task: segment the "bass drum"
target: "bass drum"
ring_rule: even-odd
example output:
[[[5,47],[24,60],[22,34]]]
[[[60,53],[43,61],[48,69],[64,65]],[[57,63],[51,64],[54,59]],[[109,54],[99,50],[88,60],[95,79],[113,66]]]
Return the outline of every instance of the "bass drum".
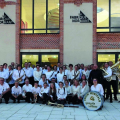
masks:
[[[104,101],[102,96],[101,96],[99,92],[96,92],[92,91],[87,93],[86,93],[83,98],[83,103],[86,109],[91,110],[89,111],[93,111],[97,110],[102,107],[103,103],[103,101]]]

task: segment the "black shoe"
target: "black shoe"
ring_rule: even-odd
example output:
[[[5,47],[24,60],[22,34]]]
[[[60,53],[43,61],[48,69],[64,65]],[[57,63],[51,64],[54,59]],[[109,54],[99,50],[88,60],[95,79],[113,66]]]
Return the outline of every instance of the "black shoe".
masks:
[[[114,100],[118,101],[119,100],[115,97],[114,96]]]
[[[5,101],[6,104],[8,104],[8,101]]]
[[[20,101],[19,99],[17,103],[20,103]]]
[[[118,101],[119,102],[120,104],[120,101]]]
[[[13,103],[16,103],[16,100],[13,100]]]
[[[0,105],[2,103],[2,99],[0,99]]]
[[[113,101],[110,101],[110,103],[113,103]]]
[[[34,104],[36,102],[32,101],[31,103]]]

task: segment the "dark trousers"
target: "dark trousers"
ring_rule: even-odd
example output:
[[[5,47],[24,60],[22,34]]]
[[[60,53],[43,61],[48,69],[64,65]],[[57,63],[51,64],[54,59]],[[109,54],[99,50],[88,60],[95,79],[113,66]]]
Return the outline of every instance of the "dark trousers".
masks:
[[[41,98],[43,102],[44,103],[48,102],[49,98],[48,94],[44,93],[43,94],[43,98]]]
[[[12,100],[16,100],[20,101],[22,97],[22,95],[19,95],[16,99],[12,94],[11,98]]]
[[[103,84],[104,92],[105,94],[105,89],[107,89],[106,97],[107,99],[110,95],[110,101],[112,101],[112,97],[111,86],[111,82],[109,82],[106,80],[105,79]]]
[[[51,102],[55,102],[57,98],[56,95],[56,93],[52,93],[51,95],[53,96],[53,101],[50,96],[49,98]]]
[[[58,105],[59,104],[63,104],[64,105],[65,104],[65,100],[57,100]]]
[[[34,86],[34,79],[35,78],[32,77],[28,78],[31,85]]]
[[[32,92],[27,92],[26,95],[26,102],[30,102],[30,100],[31,98],[33,102],[33,96]]]
[[[73,96],[72,97],[72,104],[76,104],[78,101],[78,97],[79,96],[75,95]]]
[[[67,100],[69,105],[71,101],[72,103],[72,97],[69,93],[66,98],[66,102]]]
[[[4,99],[7,104],[11,95],[11,92],[9,91],[3,95],[2,98],[4,98]]]
[[[116,100],[117,96],[117,81],[116,80],[112,80],[111,83],[114,93],[114,97]]]

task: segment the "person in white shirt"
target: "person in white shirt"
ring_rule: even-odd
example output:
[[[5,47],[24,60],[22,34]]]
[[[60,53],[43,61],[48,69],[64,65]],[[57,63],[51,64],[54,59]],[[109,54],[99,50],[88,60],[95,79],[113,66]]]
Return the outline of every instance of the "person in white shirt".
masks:
[[[34,86],[32,89],[33,96],[34,100],[35,101],[31,103],[35,103],[34,102],[36,103],[37,102],[38,104],[39,100],[39,95],[41,91],[40,87],[38,87],[38,83],[39,82],[35,81]]]
[[[72,93],[72,103],[74,104],[78,103],[78,99],[80,91],[80,87],[79,82],[78,80],[74,80],[74,84],[71,89]]]
[[[39,82],[39,87],[42,88],[43,87],[45,82],[47,82],[47,84],[49,84],[47,80],[46,79],[46,75],[44,74],[42,74],[42,77],[40,81]]]
[[[63,77],[63,82],[64,80],[63,84],[64,84],[63,86],[65,86],[65,83],[66,79],[67,81],[67,76],[65,74]],[[70,86],[70,82],[68,81],[69,82],[69,86]]]
[[[4,82],[4,78],[0,77],[0,99],[0,103],[2,103],[2,99],[1,98],[4,98],[5,99],[5,103],[8,104],[9,99],[10,95],[10,88],[8,84],[9,83]]]
[[[69,105],[70,104],[72,95],[71,86],[69,86],[69,81],[67,80],[65,80],[65,87],[67,91],[67,93],[66,102],[67,100]]]
[[[8,71],[7,64],[8,63],[4,63],[3,66],[4,70],[3,68],[3,71]]]
[[[56,96],[56,88],[54,83],[50,83],[50,92],[49,90],[50,101],[54,103],[55,102],[57,97]]]
[[[87,68],[87,66],[85,66],[83,72],[82,70],[82,74],[84,74],[85,75],[87,80],[88,80],[90,72]]]
[[[107,88],[106,100],[107,99],[108,99],[110,95],[110,103],[114,102],[112,100],[111,84],[112,83],[106,80],[104,80],[104,84],[105,88],[103,89]],[[106,63],[104,64],[105,70],[108,74],[104,76],[105,79],[111,77],[112,75],[112,70],[109,66],[108,63]]]
[[[44,83],[44,87],[41,88],[41,91],[39,95],[42,100],[42,104],[47,104],[49,99],[49,88],[46,82]]]
[[[38,65],[36,66],[37,70],[35,70],[33,74],[34,80],[35,81],[39,82],[41,78],[42,72],[41,70],[40,72],[40,66]]]
[[[55,64],[53,67],[53,71],[54,73],[52,77],[56,79],[57,79],[57,75],[58,71],[57,70],[57,66]]]
[[[70,82],[71,80],[72,79],[74,78],[74,73],[73,66],[74,65],[70,64],[69,65],[70,70],[68,70],[67,78]]]
[[[59,68],[61,67],[61,63],[59,61],[57,64],[57,70],[59,74]]]
[[[78,98],[80,101],[81,103],[84,96],[88,91],[89,93],[89,86],[87,85],[87,81],[86,80],[82,80],[82,86],[80,86],[80,91],[78,97]]]
[[[118,81],[117,80],[116,74],[114,70],[112,70],[112,80],[111,80],[111,84],[114,92],[114,100],[119,100],[117,99],[117,85],[118,85]],[[113,62],[112,61],[109,61],[109,65],[111,67],[113,66]],[[113,68],[114,69],[114,68]]]
[[[74,79],[78,80],[79,82],[80,71],[78,70],[78,66],[76,64],[74,68],[75,69],[74,72]]]
[[[63,65],[63,74],[67,76],[68,72],[66,65]]]
[[[25,72],[21,69],[21,65],[19,63],[17,66],[17,71],[16,69],[13,73],[13,79],[16,81],[18,81],[19,78],[21,78],[21,82],[20,80],[19,85],[20,86],[22,87],[24,83],[25,76]]]
[[[51,71],[51,67],[49,66],[47,66],[47,70],[49,70],[45,73],[47,81],[50,83],[52,78],[53,78],[54,73],[55,72]]]
[[[11,62],[12,70],[15,69],[15,66],[14,62]]]
[[[25,73],[25,77],[29,79],[30,83],[31,85],[32,83],[32,87],[34,85],[34,81],[32,75],[33,77],[33,69],[30,67],[29,66],[27,62],[25,62],[25,67],[23,69]]]
[[[60,71],[57,75],[57,83],[61,82],[59,81],[64,82],[63,77],[64,76],[63,69],[64,68],[60,67]]]
[[[11,98],[13,101],[13,103],[15,103],[17,98],[18,101],[16,102],[20,103],[20,99],[22,98],[22,91],[20,85],[19,87],[19,82],[17,80],[15,83],[15,86],[12,87],[11,94],[12,94]]]
[[[57,79],[53,78],[51,79],[51,83],[54,83],[56,88],[60,88],[59,87],[58,83],[56,83],[56,80]],[[50,83],[49,86],[50,88]]]
[[[10,73],[6,70],[3,70],[3,65],[0,65],[0,77],[4,78],[5,83],[7,78],[8,80],[9,74]]]
[[[83,69],[84,71],[84,65],[83,62],[80,66],[79,72],[80,71],[79,79],[81,80],[82,74]]]
[[[59,104],[63,104],[64,106],[65,102],[67,95],[67,91],[65,87],[63,87],[63,82],[59,82],[59,88],[57,88],[57,103]]]
[[[42,69],[42,74],[45,74],[48,70],[47,71],[47,66],[46,64],[43,70]]]
[[[6,78],[6,81],[9,85],[11,89],[14,85],[15,81],[14,82],[12,75],[13,77],[13,72],[15,71],[12,70],[12,66],[10,65],[8,66],[9,72],[8,70],[9,76],[7,80]]]
[[[32,86],[33,85],[29,84],[29,80],[28,77],[25,81],[25,85],[23,85],[22,90],[22,97],[25,98],[26,102],[30,103],[30,99],[31,99],[33,103],[33,97],[32,90]]]

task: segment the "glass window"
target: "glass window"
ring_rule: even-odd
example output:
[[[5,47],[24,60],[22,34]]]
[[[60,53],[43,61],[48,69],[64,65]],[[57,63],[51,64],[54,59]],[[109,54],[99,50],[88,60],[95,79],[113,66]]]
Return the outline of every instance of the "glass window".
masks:
[[[22,55],[22,67],[24,67],[24,63],[27,62],[31,62],[31,65],[36,65],[36,62],[38,62],[38,55]]]
[[[120,32],[120,0],[97,0],[97,26],[98,28],[97,27],[97,32]],[[110,29],[107,31],[102,29]]]
[[[28,30],[32,30],[32,33],[59,33],[59,0],[21,0],[21,33],[23,34],[25,34],[30,33],[26,31]]]
[[[58,55],[49,55],[45,54],[47,55],[42,55],[42,59],[41,63],[42,61],[42,66],[46,65],[45,64],[49,65],[53,67],[55,65],[57,65],[58,61]]]

